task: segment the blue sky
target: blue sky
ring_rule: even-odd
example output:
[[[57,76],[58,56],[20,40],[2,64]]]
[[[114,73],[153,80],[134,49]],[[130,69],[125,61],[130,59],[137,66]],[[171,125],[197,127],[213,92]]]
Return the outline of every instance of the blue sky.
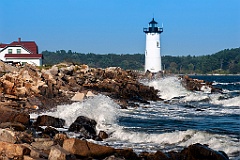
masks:
[[[103,54],[112,53],[123,54],[144,53],[145,47],[145,35],[142,28],[147,27],[153,16],[160,26],[163,22],[164,31],[161,35],[161,55],[181,56],[190,55],[203,55],[215,53],[223,49],[240,47],[240,0],[1,0],[0,7],[0,43],[9,43],[21,37],[23,41],[34,40],[38,44],[40,52],[44,50],[54,51],[64,49],[84,53],[90,53]]]

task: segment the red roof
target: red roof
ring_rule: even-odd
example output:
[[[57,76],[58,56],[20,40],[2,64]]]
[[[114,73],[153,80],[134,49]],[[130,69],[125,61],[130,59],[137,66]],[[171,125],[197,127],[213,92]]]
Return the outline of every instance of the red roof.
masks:
[[[6,48],[4,47],[8,46],[8,44],[4,44],[0,43],[0,48]]]
[[[13,42],[9,45],[14,46],[21,46],[25,48],[31,52],[33,54],[38,54],[38,47],[34,41],[15,41]]]
[[[21,59],[22,58],[27,58],[31,59],[36,58],[42,58],[42,54],[5,54],[5,58],[17,58]]]

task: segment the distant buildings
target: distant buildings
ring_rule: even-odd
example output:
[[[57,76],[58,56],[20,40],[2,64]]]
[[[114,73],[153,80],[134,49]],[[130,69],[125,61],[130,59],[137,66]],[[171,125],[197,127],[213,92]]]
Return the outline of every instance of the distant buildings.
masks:
[[[18,62],[22,64],[28,63],[29,64],[33,64],[37,66],[41,66],[43,57],[41,53],[40,55],[38,52],[38,48],[37,44],[33,41],[21,41],[21,38],[18,38],[18,41],[13,41],[12,43],[8,44],[1,44],[0,42],[0,60],[7,62],[11,62],[16,63]]]

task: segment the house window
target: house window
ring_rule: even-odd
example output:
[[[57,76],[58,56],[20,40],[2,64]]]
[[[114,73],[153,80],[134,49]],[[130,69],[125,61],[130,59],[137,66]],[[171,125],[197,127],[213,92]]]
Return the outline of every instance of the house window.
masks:
[[[21,49],[17,49],[17,54],[21,54]]]
[[[12,49],[8,49],[8,54],[12,54]]]

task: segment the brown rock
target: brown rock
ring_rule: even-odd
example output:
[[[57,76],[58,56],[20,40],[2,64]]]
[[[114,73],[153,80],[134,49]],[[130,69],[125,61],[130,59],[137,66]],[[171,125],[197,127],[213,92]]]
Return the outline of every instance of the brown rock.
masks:
[[[83,100],[85,96],[85,95],[86,94],[77,92],[72,98],[71,100],[74,101],[83,101]]]
[[[67,135],[62,133],[59,133],[54,136],[54,140],[58,145],[63,146],[63,143],[65,139],[68,139]]]
[[[33,124],[36,126],[50,126],[54,127],[61,128],[64,126],[65,122],[65,120],[59,118],[51,117],[53,116],[43,115],[42,116],[38,116],[38,117],[35,123]]]
[[[196,144],[191,145],[188,147],[181,151],[181,155],[182,159],[184,156],[184,160],[229,160],[228,156],[223,152],[218,152],[211,149],[204,145],[198,143]]]
[[[74,157],[68,152],[58,145],[54,145],[56,146],[52,146],[50,152],[48,159],[53,160],[60,160],[73,159]]]
[[[115,149],[110,147],[104,146],[99,145],[82,140],[72,138],[64,140],[63,147],[65,150],[73,154],[77,155],[81,157],[85,157],[100,158],[104,158],[108,156],[112,155],[115,153]]]
[[[160,151],[157,151],[152,157],[153,160],[169,160],[169,157],[167,155]]]
[[[48,154],[44,153],[40,150],[39,150],[32,146],[28,144],[22,144],[22,145],[30,150],[30,157],[34,157],[32,158],[40,160],[38,159],[42,158],[47,159],[48,158]]]
[[[42,141],[32,142],[31,145],[37,149],[42,150],[50,150],[50,149],[54,144],[55,146],[55,142],[51,140],[47,141]]]
[[[16,131],[22,131],[26,130],[26,128],[22,123],[14,122],[2,122],[4,123],[0,123],[0,128],[11,128],[15,130]]]
[[[18,143],[28,143],[29,144],[33,142],[34,140],[33,135],[31,133],[23,132],[18,132],[17,135],[18,139]]]
[[[0,106],[0,123],[5,122],[17,122],[21,123],[25,125],[28,125],[30,121],[30,117],[29,114],[22,112],[18,111],[14,109],[2,106]]]
[[[104,139],[108,138],[108,134],[107,133],[103,131],[99,131],[98,137],[102,139]]]
[[[14,83],[11,82],[7,80],[4,80],[3,83],[4,93],[7,94],[11,94],[13,89]]]
[[[17,141],[17,135],[16,137],[15,132],[10,129],[0,129],[0,141],[11,143],[16,143]]]
[[[116,152],[117,157],[124,157],[125,159],[138,160],[139,159],[138,155],[134,152],[133,151],[132,149],[117,149],[115,150]]]
[[[0,141],[0,153],[2,153],[3,155],[3,153],[9,158],[23,158],[24,155],[29,155],[30,151],[28,148],[23,146],[24,145],[18,144],[14,144],[6,142],[4,142]]]

